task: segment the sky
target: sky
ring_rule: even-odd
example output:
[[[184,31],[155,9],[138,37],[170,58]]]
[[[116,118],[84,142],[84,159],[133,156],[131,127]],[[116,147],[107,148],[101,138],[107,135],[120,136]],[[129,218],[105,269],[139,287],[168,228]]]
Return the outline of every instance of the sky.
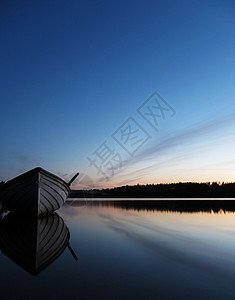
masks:
[[[0,180],[8,180],[38,165],[68,181],[77,172],[81,173],[71,188],[100,188],[138,184],[198,181],[203,182],[216,181],[235,182],[235,102],[235,1],[218,1],[199,0],[183,1],[74,1],[50,1],[0,1],[0,99],[1,109]]]

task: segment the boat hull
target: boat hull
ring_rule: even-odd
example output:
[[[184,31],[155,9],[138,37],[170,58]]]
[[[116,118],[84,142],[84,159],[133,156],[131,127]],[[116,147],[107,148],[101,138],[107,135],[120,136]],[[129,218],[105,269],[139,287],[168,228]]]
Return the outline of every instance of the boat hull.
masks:
[[[59,209],[63,205],[67,198],[70,191],[70,189],[66,182],[57,176],[41,168],[36,168],[15,178],[7,182],[3,191],[1,195],[1,200],[6,209],[10,211],[17,212],[29,212],[34,214],[38,216],[41,215],[47,215]]]

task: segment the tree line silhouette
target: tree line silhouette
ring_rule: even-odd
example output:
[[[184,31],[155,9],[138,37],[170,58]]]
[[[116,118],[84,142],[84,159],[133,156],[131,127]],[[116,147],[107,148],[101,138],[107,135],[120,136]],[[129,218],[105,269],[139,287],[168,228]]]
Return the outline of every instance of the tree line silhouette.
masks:
[[[220,183],[216,182],[196,183],[188,182],[184,183],[178,182],[180,183],[160,184],[153,184],[141,185],[139,184],[131,186],[128,185],[119,187],[103,189],[81,190],[75,190],[71,191],[69,197],[76,198],[92,197],[95,198],[161,198],[235,198],[235,183]]]
[[[180,183],[159,184],[135,185],[127,185],[119,187],[110,188],[102,189],[80,190],[72,190],[69,195],[70,198],[235,198],[235,183],[214,182],[198,183],[188,182],[184,183],[178,182]],[[0,193],[4,188],[5,182],[4,184],[3,180],[0,184]]]

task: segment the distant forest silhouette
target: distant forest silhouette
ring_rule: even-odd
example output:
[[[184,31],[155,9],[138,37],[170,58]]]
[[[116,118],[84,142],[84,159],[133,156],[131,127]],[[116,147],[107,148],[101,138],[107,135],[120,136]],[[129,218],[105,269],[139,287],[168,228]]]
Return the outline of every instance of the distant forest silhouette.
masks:
[[[110,188],[105,189],[79,190],[75,190],[71,191],[69,197],[74,198],[84,198],[88,197],[97,198],[235,198],[235,183],[220,183],[216,182],[196,183],[189,182],[187,183],[181,183],[159,184],[136,185],[130,186],[128,185],[120,187]]]
[[[70,198],[235,198],[235,183],[220,183],[216,182],[196,183],[188,182],[184,183],[180,183],[160,184],[153,184],[141,185],[139,184],[131,186],[127,185],[125,186],[103,189],[79,190],[72,190],[69,195]],[[0,193],[4,188],[5,182],[4,184],[3,180],[0,184]]]

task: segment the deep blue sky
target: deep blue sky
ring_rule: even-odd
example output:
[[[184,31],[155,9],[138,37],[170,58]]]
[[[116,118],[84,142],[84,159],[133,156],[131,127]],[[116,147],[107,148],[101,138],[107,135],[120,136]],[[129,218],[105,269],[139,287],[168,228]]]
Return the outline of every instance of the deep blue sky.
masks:
[[[1,56],[0,75],[1,123],[0,180],[7,180],[29,169],[39,165],[68,179],[77,170],[82,173],[75,186],[80,188],[83,184],[96,187],[140,183],[191,181],[235,181],[234,139],[235,135],[234,71],[235,67],[235,1],[60,1],[1,1],[0,10],[0,52]],[[131,157],[111,136],[130,116],[151,136]],[[177,113],[171,118],[170,113],[164,121],[159,122],[159,132],[155,131],[136,111],[156,90]],[[116,164],[113,173],[108,168],[109,180],[105,182],[94,166],[90,166],[87,157],[95,159],[94,152],[104,141],[127,162],[121,166]]]

